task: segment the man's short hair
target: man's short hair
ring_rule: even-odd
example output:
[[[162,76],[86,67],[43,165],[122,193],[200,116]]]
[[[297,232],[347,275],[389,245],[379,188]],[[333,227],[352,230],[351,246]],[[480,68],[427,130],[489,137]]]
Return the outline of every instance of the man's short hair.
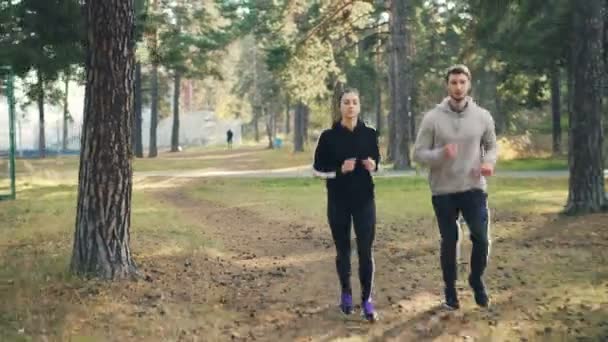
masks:
[[[446,82],[450,81],[449,80],[450,75],[455,74],[464,74],[469,78],[467,79],[471,80],[471,74],[469,69],[466,65],[462,64],[457,64],[450,66],[447,70],[445,78]]]

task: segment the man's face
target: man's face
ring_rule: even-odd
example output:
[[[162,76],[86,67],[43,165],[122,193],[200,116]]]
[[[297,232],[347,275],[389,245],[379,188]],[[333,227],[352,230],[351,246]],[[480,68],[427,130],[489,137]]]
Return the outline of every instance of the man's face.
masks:
[[[453,100],[458,101],[462,101],[467,95],[469,91],[470,87],[470,81],[467,75],[462,73],[449,74],[448,85],[447,83],[448,94]]]

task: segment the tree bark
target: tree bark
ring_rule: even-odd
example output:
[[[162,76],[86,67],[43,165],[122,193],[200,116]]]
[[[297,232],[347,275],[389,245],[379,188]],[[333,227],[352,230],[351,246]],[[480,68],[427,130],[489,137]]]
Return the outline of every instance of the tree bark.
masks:
[[[396,127],[394,111],[396,106],[395,103],[397,97],[396,88],[396,81],[397,75],[395,58],[393,51],[394,49],[392,39],[389,39],[388,44],[388,51],[387,55],[388,59],[388,75],[389,97],[390,97],[389,104],[390,109],[387,119],[388,133],[387,156],[386,160],[390,162],[394,161],[394,157],[396,141]],[[394,19],[392,15],[389,18],[389,26],[393,31]]]
[[[260,140],[259,127],[260,107],[256,106],[253,109],[254,112],[253,119],[254,139],[257,144]]]
[[[381,67],[382,63],[382,50],[381,48],[382,44],[379,33],[376,47],[375,66],[376,68],[375,73],[376,77],[375,80],[376,100],[375,104],[376,118],[376,130],[379,137],[383,132],[383,128],[382,126],[383,122],[382,117],[382,95],[383,91],[382,76],[382,71]],[[377,29],[380,31],[380,28]]]
[[[151,158],[157,157],[158,153],[157,146],[157,138],[158,116],[159,95],[158,72],[159,67],[158,44],[158,32],[154,28],[150,38],[152,60],[151,81],[151,111],[150,128],[149,151],[148,156]],[[158,0],[153,0],[152,5],[154,10],[158,9]]]
[[[418,108],[418,92],[417,94],[418,89],[414,83],[412,83],[411,92],[411,101],[409,102],[410,112],[411,113],[410,118],[410,137],[415,137],[416,135],[416,112]]]
[[[287,95],[286,104],[286,109],[285,116],[286,114],[285,121],[285,134],[290,134],[291,127],[291,123],[290,108],[291,106],[289,97]]]
[[[570,122],[569,161],[570,176],[569,181],[569,193],[565,213],[570,214],[578,214],[596,212],[606,208],[608,202],[605,192],[605,181],[603,173],[603,138],[601,104],[603,64],[603,39],[602,35],[603,27],[603,0],[589,0],[575,2],[574,9],[574,32],[576,36],[574,40],[572,51],[572,60],[576,66],[574,73],[574,84],[573,109]]]
[[[408,16],[410,15],[411,3],[407,0],[391,2],[391,48],[390,57],[393,61],[394,81],[390,83],[393,85],[394,89],[391,93],[393,95],[391,112],[394,116],[395,130],[395,139],[393,149],[394,168],[400,170],[411,168],[410,151],[410,142],[411,138],[410,133],[410,117],[411,75],[411,55],[408,30]]]
[[[143,150],[142,133],[142,84],[141,67],[141,63],[137,62],[135,66],[134,87],[134,122],[133,131],[134,140],[133,144],[135,156],[139,158],[143,158],[144,156]]]
[[[37,74],[38,79],[37,88],[37,102],[39,113],[39,158],[45,158],[46,156],[45,128],[45,114],[44,101],[45,97],[44,80],[42,73],[40,69],[38,69]]]
[[[101,277],[107,279],[119,279],[134,276],[137,271],[129,248],[132,186],[131,137],[133,103],[132,105],[134,54],[134,21],[133,0],[114,0],[98,1],[88,0],[85,4],[87,39],[85,110],[80,165],[77,209],[71,269],[75,274]]]
[[[395,117],[391,110],[388,115],[387,118],[387,122],[389,134],[387,148],[387,162],[393,162],[394,160],[395,146],[396,136],[395,121]]]
[[[491,113],[494,119],[496,128],[496,134],[504,134],[507,130],[506,113],[502,109],[500,94],[498,88],[499,77],[496,71],[490,71],[487,75],[487,86],[482,85],[483,88],[487,88],[490,92],[488,98],[488,102],[492,109]]]
[[[302,102],[298,102],[295,108],[294,119],[294,152],[304,152],[304,137],[303,139],[304,131],[304,118],[306,107]]]
[[[158,109],[159,99],[158,94],[159,90],[158,79],[158,70],[159,66],[157,63],[153,63],[151,73],[151,110],[150,129],[149,150],[148,157],[152,158],[157,157],[158,153],[157,144],[157,137],[158,115]]]
[[[567,104],[567,108],[570,118],[570,115],[573,111],[574,93],[574,77],[575,79],[574,72],[575,70],[574,63],[571,59],[572,57],[568,60],[567,71]]]
[[[270,113],[269,115],[267,111],[268,110],[265,110],[267,118],[266,125],[266,132],[268,140],[268,149],[273,149],[274,147],[274,114]]]
[[[383,91],[382,86],[381,79],[380,75],[377,75],[376,86],[376,100],[375,104],[376,118],[376,130],[379,137],[382,134],[383,130],[382,126],[383,122],[382,117],[382,95]]]
[[[306,105],[304,105],[304,109],[303,116],[302,121],[303,119],[302,130],[302,136],[304,144],[307,144],[309,139],[308,131],[310,120],[310,108]]]
[[[69,71],[66,71],[65,75],[64,86],[64,101],[63,106],[64,104],[63,113],[63,125],[62,148],[63,152],[67,151],[68,145],[68,136],[69,114],[68,102],[69,94],[69,82],[70,78]]]
[[[560,155],[562,151],[561,146],[561,142],[562,138],[561,133],[561,111],[560,86],[560,70],[558,65],[554,65],[551,71],[551,97],[552,119],[552,138],[553,142],[552,146],[553,150],[553,155]]]
[[[180,71],[175,71],[174,79],[173,114],[173,122],[171,144],[171,152],[179,152],[179,141],[180,123],[179,116],[180,98],[181,76]]]
[[[604,124],[604,135],[608,130],[608,0],[604,0],[604,13],[603,17],[604,25],[604,37],[603,41],[604,59],[604,76],[602,77],[603,83],[602,85],[604,90],[603,96],[604,96],[602,103],[604,106],[604,118],[603,116]],[[604,139],[604,165],[605,169],[608,169],[608,139]]]

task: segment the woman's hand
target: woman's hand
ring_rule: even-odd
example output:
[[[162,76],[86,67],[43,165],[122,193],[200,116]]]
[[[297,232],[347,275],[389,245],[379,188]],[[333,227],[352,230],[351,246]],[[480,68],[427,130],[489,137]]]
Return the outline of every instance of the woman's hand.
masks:
[[[345,160],[343,164],[342,163],[341,172],[344,174],[352,172],[355,168],[356,162],[356,158],[352,158]]]
[[[367,170],[370,172],[374,172],[376,168],[376,164],[375,160],[370,157],[368,157],[368,159],[362,161],[365,168]]]

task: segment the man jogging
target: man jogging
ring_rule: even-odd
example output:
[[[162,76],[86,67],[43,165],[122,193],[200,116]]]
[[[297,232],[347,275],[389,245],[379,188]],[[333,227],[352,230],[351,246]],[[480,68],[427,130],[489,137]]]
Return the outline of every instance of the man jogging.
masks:
[[[441,249],[440,258],[445,288],[445,308],[456,310],[460,307],[456,289],[457,271],[456,253],[459,228],[458,223],[459,213],[463,216],[469,228],[473,247],[471,257],[471,268],[468,282],[473,290],[476,303],[482,307],[489,307],[489,298],[482,278],[487,264],[490,240],[488,234],[489,226],[485,177],[493,175],[497,157],[495,128],[493,119],[489,112],[476,104],[468,94],[471,83],[471,73],[465,65],[456,65],[449,68],[445,77],[447,85],[448,95],[441,103],[424,115],[415,143],[414,160],[430,168],[429,181],[432,194],[432,201],[438,224],[441,237]]]

